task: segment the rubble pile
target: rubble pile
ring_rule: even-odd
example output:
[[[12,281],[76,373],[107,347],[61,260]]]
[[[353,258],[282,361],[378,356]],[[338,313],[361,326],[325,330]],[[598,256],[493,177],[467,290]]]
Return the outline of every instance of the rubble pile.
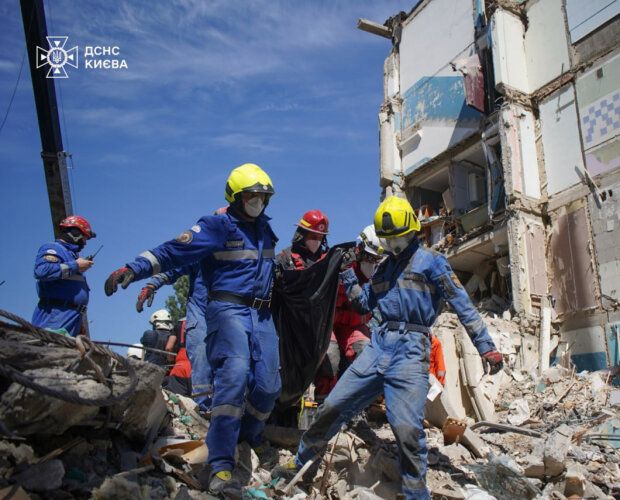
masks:
[[[593,498],[617,498],[620,494],[620,445],[619,392],[607,373],[575,373],[574,369],[555,366],[539,377],[521,367],[523,340],[519,340],[514,322],[491,314],[484,317],[490,329],[519,347],[506,356],[508,367],[492,386],[494,392],[491,419],[471,419],[473,407],[457,406],[465,415],[450,415],[450,386],[429,402],[427,438],[429,448],[427,482],[434,499]],[[162,370],[150,364],[131,359],[138,381],[128,398],[100,408],[61,400],[11,381],[3,371],[0,375],[0,498],[109,499],[211,498],[204,490],[210,472],[204,464],[209,452],[203,442],[210,423],[192,400],[161,389]],[[294,455],[302,430],[267,425],[265,432],[267,443],[260,458],[246,443],[239,443],[235,475],[243,484],[246,498],[309,498],[354,499],[396,498],[400,491],[397,445],[385,417],[385,404],[380,400],[341,430],[330,443],[315,478],[272,479],[269,470],[277,463],[283,464]],[[101,381],[91,363],[74,347],[53,345],[32,337],[20,327],[9,327],[0,323],[0,362],[17,368],[39,383],[91,398],[112,398],[124,393],[131,384],[128,372],[118,360],[103,353],[91,354],[104,377]],[[451,333],[460,346],[457,319],[448,312],[438,320],[436,331],[445,337]],[[489,386],[484,373],[474,384],[487,395]],[[437,401],[443,403],[443,413],[437,411]],[[472,393],[463,390],[465,400]]]

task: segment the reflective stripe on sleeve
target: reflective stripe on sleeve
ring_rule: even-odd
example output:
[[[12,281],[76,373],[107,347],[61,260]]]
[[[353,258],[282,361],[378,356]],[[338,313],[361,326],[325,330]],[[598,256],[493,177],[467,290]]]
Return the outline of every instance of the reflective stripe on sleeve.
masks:
[[[64,279],[68,279],[70,275],[70,268],[67,263],[62,263],[60,264],[61,272],[61,278]]]
[[[243,412],[243,408],[237,406],[231,405],[220,405],[212,408],[211,415],[212,419],[219,416],[227,416],[241,419]]]
[[[465,325],[463,325],[469,335],[474,335],[480,331],[485,328],[485,324],[483,320],[480,318],[472,323]]]
[[[162,284],[170,284],[168,276],[164,273],[159,273],[154,275],[153,274],[152,278],[161,280],[162,282]]]
[[[155,256],[149,251],[146,251],[142,253],[138,256],[145,258],[151,263],[152,269],[152,274],[156,274],[160,272],[161,270],[161,266],[159,262]]]
[[[275,249],[264,249],[262,252],[262,258],[275,258]]]

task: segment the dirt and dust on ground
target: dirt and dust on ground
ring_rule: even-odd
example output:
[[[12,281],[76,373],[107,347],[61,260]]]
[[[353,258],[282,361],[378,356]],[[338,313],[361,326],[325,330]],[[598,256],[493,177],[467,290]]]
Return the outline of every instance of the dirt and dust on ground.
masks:
[[[209,453],[203,441],[210,425],[192,400],[160,389],[164,371],[148,363],[126,359],[90,342],[46,334],[22,321],[0,321],[0,498],[27,499],[169,499],[211,498],[204,490],[209,470],[203,465]],[[438,320],[433,331],[443,340],[449,374],[444,389],[431,384],[427,403],[428,485],[434,499],[618,498],[620,494],[620,392],[614,383],[614,372],[577,373],[566,359],[539,376],[531,368],[534,357],[527,354],[532,339],[521,336],[514,320],[490,313],[482,316],[505,356],[506,370],[492,378],[479,371],[455,315],[446,312]],[[401,476],[398,466],[398,448],[386,419],[384,403],[378,401],[339,432],[329,444],[318,472],[312,481],[272,479],[269,472],[276,462],[283,464],[294,455],[302,430],[267,425],[263,464],[246,442],[239,445],[235,475],[242,482],[245,498],[391,499],[399,496]]]

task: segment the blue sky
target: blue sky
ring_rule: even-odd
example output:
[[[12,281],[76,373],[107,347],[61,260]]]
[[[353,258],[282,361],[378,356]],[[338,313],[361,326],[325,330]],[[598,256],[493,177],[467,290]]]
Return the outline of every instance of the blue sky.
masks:
[[[70,176],[75,214],[88,218],[98,236],[87,245],[85,254],[105,245],[86,275],[91,289],[89,312],[91,336],[96,340],[136,343],[147,326],[150,313],[163,306],[173,287],[161,288],[151,309],[139,315],[135,310],[135,298],[146,281],[139,282],[109,298],[102,291],[107,275],[142,252],[180,234],[199,218],[225,204],[224,185],[231,169],[247,162],[257,163],[271,176],[276,192],[267,210],[279,239],[278,251],[289,245],[297,221],[306,210],[320,208],[330,219],[330,244],[351,240],[370,222],[379,201],[378,168],[378,113],[382,98],[383,63],[391,47],[390,41],[356,29],[357,18],[364,17],[381,23],[401,10],[409,12],[415,0],[280,1],[187,0],[140,2],[100,0],[47,0],[46,5],[48,35],[69,36],[66,49],[78,45],[82,60],[84,46],[118,46],[127,70],[98,70],[66,67],[70,78],[55,81],[65,150],[74,156]],[[33,275],[34,259],[39,245],[54,238],[40,153],[41,147],[27,58],[18,80],[25,42],[18,0],[0,0],[0,121],[4,118],[16,84],[17,89],[0,137],[1,268],[0,307],[29,320],[37,300]]]

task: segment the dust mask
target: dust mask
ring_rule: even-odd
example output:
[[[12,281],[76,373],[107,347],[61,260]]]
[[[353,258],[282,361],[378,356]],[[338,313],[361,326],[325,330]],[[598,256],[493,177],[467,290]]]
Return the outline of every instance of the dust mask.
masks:
[[[261,198],[257,196],[244,203],[244,210],[249,217],[255,218],[259,216],[262,212],[265,206],[264,202]]]
[[[361,272],[366,278],[370,278],[374,272],[375,268],[375,264],[371,262],[363,261],[359,263],[359,267]]]
[[[411,236],[412,235],[408,234],[403,236],[392,238],[387,238],[383,239],[388,249],[395,255],[399,254],[408,247],[411,241]]]
[[[306,240],[305,243],[306,248],[313,254],[317,252],[321,245],[322,241],[320,240]]]

